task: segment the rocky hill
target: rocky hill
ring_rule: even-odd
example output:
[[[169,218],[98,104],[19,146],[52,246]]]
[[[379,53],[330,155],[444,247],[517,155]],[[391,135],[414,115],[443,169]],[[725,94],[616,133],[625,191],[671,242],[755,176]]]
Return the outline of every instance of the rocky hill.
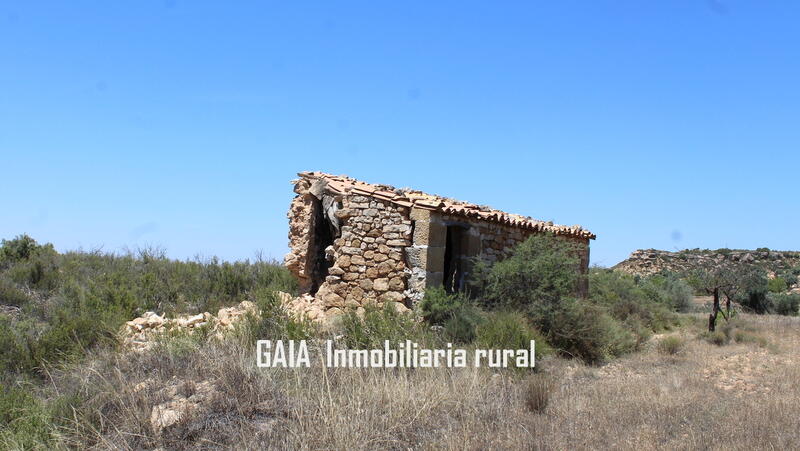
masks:
[[[629,258],[616,265],[614,269],[637,275],[651,275],[663,271],[680,272],[727,261],[746,263],[760,266],[772,273],[780,273],[795,267],[800,267],[800,252],[792,251],[776,251],[767,249],[749,250],[735,250],[727,249],[709,250],[693,249],[674,252],[652,249],[634,251]]]

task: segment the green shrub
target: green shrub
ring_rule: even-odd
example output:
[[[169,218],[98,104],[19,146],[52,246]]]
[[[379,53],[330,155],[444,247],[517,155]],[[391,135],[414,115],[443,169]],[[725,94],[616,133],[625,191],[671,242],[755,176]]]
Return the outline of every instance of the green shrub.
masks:
[[[768,290],[772,293],[782,293],[788,291],[788,286],[784,278],[780,277],[776,277],[769,280],[768,283]]]
[[[658,344],[658,349],[662,354],[671,355],[676,355],[684,351],[685,345],[685,340],[678,336],[672,335],[663,338]]]
[[[453,312],[452,316],[445,322],[443,328],[444,334],[449,342],[465,344],[473,342],[476,337],[476,329],[483,320],[480,309],[468,303],[462,306]]]
[[[661,288],[672,310],[678,312],[687,312],[692,308],[693,290],[687,282],[677,277],[671,275],[664,277],[664,282]]]
[[[464,295],[460,293],[452,294],[447,293],[443,287],[435,287],[427,290],[420,304],[420,310],[423,317],[428,323],[435,325],[442,325],[454,316],[455,313],[462,308],[467,301]]]
[[[459,343],[469,343],[475,339],[475,328],[481,320],[481,311],[473,305],[472,301],[462,293],[449,294],[441,287],[428,289],[420,305],[420,311],[424,320],[433,325],[443,326],[444,334],[449,341]]]
[[[11,281],[0,275],[0,304],[16,306],[21,306],[29,300],[28,296],[23,292]]]
[[[13,344],[0,351],[0,360],[13,363],[13,370],[29,372],[41,367],[42,361],[54,362],[78,356],[86,349],[110,340],[124,322],[149,310],[167,313],[196,313],[204,311],[215,311],[221,307],[249,299],[259,290],[280,290],[292,293],[296,288],[296,282],[289,272],[280,265],[267,261],[222,263],[216,257],[208,260],[178,261],[167,259],[163,250],[148,248],[120,255],[95,252],[77,252],[57,253],[51,244],[41,245],[24,235],[13,240],[5,240],[0,248],[0,303],[24,306],[20,324],[2,326],[4,335],[15,338]],[[31,289],[37,302],[27,302],[23,288]],[[286,328],[302,327],[290,322],[284,322]]]
[[[607,313],[602,307],[592,304],[569,299],[562,304],[561,308],[554,312],[550,321],[534,321],[534,325],[546,324],[547,329],[546,336],[547,342],[562,353],[569,356],[582,359],[588,363],[597,363],[609,357],[617,356],[636,349],[638,341],[635,335]]]
[[[289,314],[282,305],[280,299],[274,289],[264,288],[253,294],[252,301],[256,303],[261,313],[259,317],[249,317],[249,329],[251,341],[263,339],[278,340],[300,340],[309,339],[316,334],[316,327],[312,322],[304,318],[298,319]]]
[[[105,338],[111,344],[116,329],[110,329],[108,324],[95,318],[90,312],[76,314],[60,312],[55,321],[35,342],[32,348],[32,357],[38,368],[44,363],[52,363],[73,358],[81,354],[87,349],[99,343]]]
[[[785,271],[780,277],[785,281],[787,286],[787,290],[792,288],[793,286],[797,284],[798,280],[798,274],[794,273],[797,271],[800,271],[800,268],[793,268]]]
[[[549,234],[535,234],[517,246],[511,256],[494,264],[489,272],[487,284],[483,300],[489,308],[501,308],[540,313],[557,307],[563,298],[575,296],[583,277],[579,272],[578,248],[575,243]]]
[[[651,335],[650,330],[644,326],[634,318],[621,322],[608,315],[598,317],[599,323],[605,330],[605,341],[604,352],[602,358],[597,360],[620,356],[639,350]],[[603,335],[598,335],[598,337],[603,337]]]
[[[476,336],[476,343],[478,347],[488,349],[529,349],[531,340],[535,341],[537,357],[550,354],[551,349],[542,335],[533,328],[524,315],[516,312],[501,311],[487,314],[486,320],[477,327]]]
[[[423,324],[416,322],[410,313],[400,313],[389,303],[385,303],[382,309],[372,306],[366,307],[362,319],[356,312],[351,310],[342,315],[342,326],[345,345],[350,348],[358,349],[383,348],[385,339],[394,344],[409,340],[422,344],[428,341],[427,327]]]
[[[785,293],[779,294],[769,293],[768,298],[771,312],[781,315],[794,316],[798,315],[800,307],[800,294],[793,294]]]
[[[35,240],[26,234],[22,234],[11,240],[7,240],[3,239],[0,245],[0,264],[6,265],[29,259],[39,252],[52,249],[52,245],[48,244],[44,246],[40,246]]]
[[[493,265],[485,278],[484,305],[493,310],[513,310],[525,313],[533,326],[544,335],[548,343],[562,353],[593,363],[638,349],[653,331],[670,327],[678,321],[672,313],[669,294],[654,284],[648,285],[650,291],[643,288],[640,282],[632,277],[607,270],[592,269],[589,279],[590,294],[588,299],[577,300],[574,296],[584,276],[580,275],[577,249],[574,244],[547,234],[533,236],[515,249],[513,255]],[[680,287],[680,295],[686,297],[685,287]]]
[[[52,418],[45,405],[27,389],[0,384],[0,448],[7,449],[47,449],[52,438],[53,426]]]
[[[35,342],[35,333],[29,322],[13,322],[5,318],[0,317],[0,357],[0,378],[4,374],[11,374],[31,371],[34,366],[30,344]]]
[[[671,313],[673,306],[673,301],[665,288],[668,284],[682,290],[688,288],[659,276],[644,280],[637,281],[634,277],[618,271],[598,269],[593,269],[590,273],[590,298],[594,303],[604,306],[615,319],[634,325],[640,324],[652,331],[657,331],[671,327],[677,323],[677,317]],[[689,295],[685,292],[681,295]]]
[[[738,299],[737,299],[746,310],[759,314],[768,313],[772,308],[768,294],[767,288],[765,287],[755,287],[748,290]]]

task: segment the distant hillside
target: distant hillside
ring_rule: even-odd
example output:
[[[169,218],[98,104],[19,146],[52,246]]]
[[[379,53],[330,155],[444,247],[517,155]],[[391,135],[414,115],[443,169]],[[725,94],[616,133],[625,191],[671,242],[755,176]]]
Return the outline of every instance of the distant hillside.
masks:
[[[693,249],[674,252],[652,249],[634,251],[629,258],[618,264],[613,268],[635,275],[650,275],[664,271],[680,272],[711,264],[715,262],[730,261],[748,263],[762,267],[773,273],[780,273],[792,268],[800,267],[800,252],[792,251],[776,251],[763,248],[755,250],[737,250],[725,249],[709,250]]]

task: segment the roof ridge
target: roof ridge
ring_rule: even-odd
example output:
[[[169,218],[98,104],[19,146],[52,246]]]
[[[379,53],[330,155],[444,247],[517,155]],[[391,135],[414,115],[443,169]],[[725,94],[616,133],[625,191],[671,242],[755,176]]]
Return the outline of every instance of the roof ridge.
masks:
[[[413,207],[440,211],[444,213],[470,218],[477,218],[488,221],[538,231],[549,232],[559,235],[564,235],[590,239],[595,239],[596,235],[579,225],[568,226],[555,224],[551,221],[538,220],[531,217],[513,213],[509,213],[484,205],[480,205],[408,188],[399,189],[391,185],[369,183],[344,175],[334,175],[318,171],[306,171],[298,173],[299,177],[306,179],[324,179],[328,184],[329,189],[338,194],[344,194],[353,192],[391,202],[406,207]]]

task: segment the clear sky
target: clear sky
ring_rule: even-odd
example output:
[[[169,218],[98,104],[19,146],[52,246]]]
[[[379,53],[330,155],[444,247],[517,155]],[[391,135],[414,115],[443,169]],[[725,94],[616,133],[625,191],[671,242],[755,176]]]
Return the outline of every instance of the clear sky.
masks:
[[[592,263],[612,266],[637,248],[750,248],[799,249],[800,51],[800,2],[707,0],[633,1],[346,1],[298,2],[190,1],[7,1],[0,2],[0,238],[26,233],[61,250],[100,248],[111,251],[148,244],[162,246],[172,258],[217,255],[225,259],[252,258],[257,250],[279,259],[287,250],[287,208],[293,194],[289,182],[299,170],[318,170],[432,192],[567,225],[582,224],[599,236],[592,244]]]

